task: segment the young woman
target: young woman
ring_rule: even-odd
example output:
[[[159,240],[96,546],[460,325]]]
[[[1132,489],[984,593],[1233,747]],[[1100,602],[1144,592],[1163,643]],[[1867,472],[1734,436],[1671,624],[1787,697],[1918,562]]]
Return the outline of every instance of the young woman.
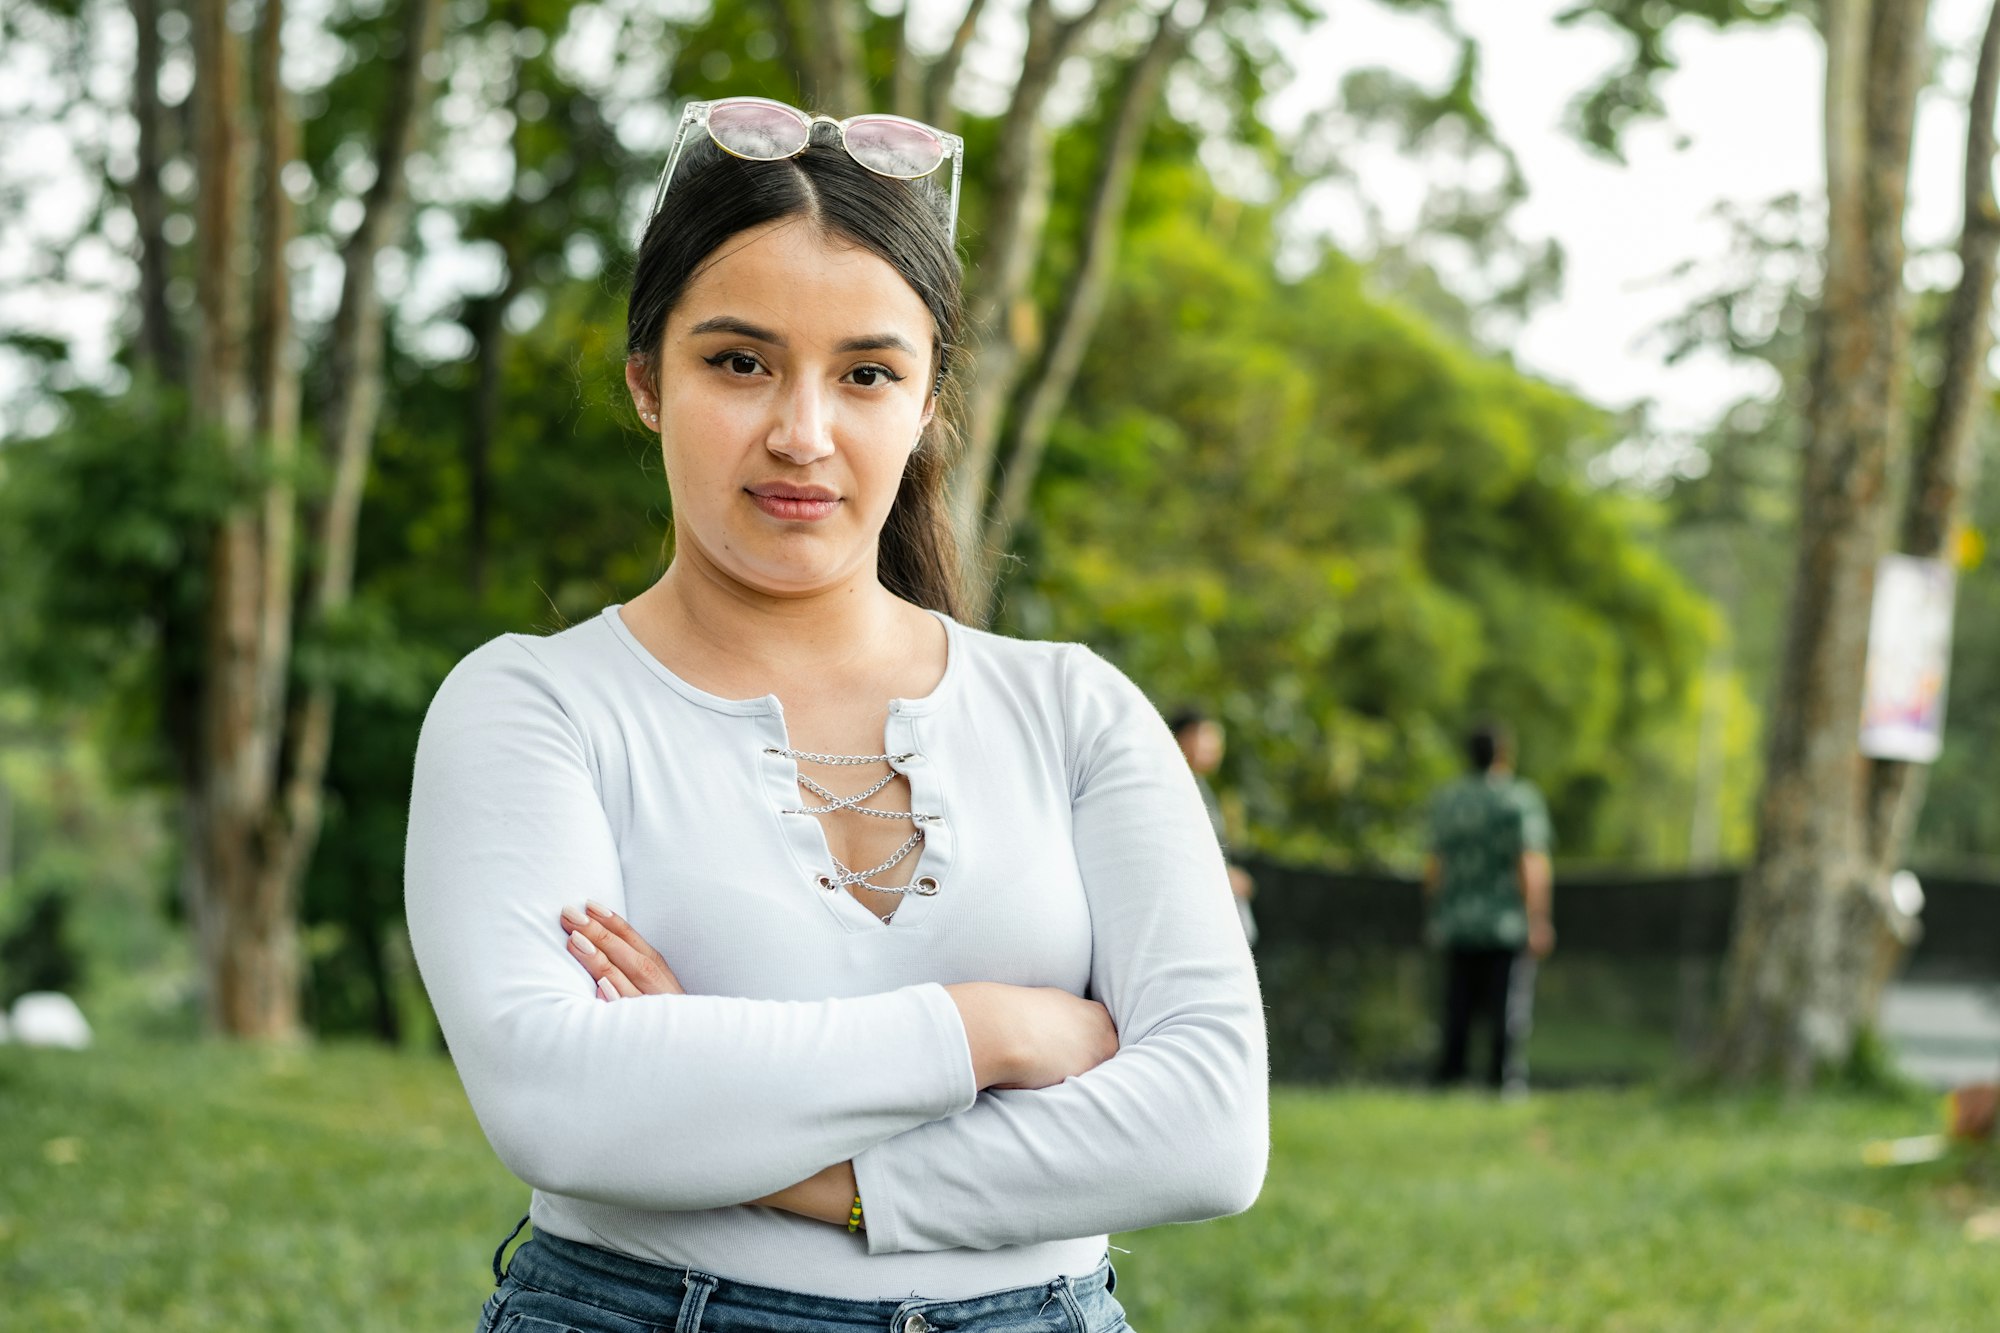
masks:
[[[500,1158],[531,1187],[535,1236],[518,1250],[483,1315],[482,1331],[1121,1330],[1106,1233],[1241,1211],[1256,1198],[1267,1158],[1265,1041],[1257,986],[1217,846],[1188,770],[1158,714],[1122,675],[1083,646],[1009,641],[957,623],[943,489],[952,437],[945,407],[962,318],[954,248],[957,140],[893,116],[834,123],[753,98],[690,106],[637,260],[630,303],[628,382],[640,419],[658,435],[674,515],[675,557],[658,583],[553,637],[502,636],[461,661],[432,702],[419,743],[407,856],[407,916],[422,973],[474,1110]],[[950,204],[923,179],[950,158]]]

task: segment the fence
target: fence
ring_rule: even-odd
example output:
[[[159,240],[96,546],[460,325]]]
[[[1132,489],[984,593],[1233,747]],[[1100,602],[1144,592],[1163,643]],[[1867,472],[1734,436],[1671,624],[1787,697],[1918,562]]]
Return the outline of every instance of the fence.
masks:
[[[1697,1047],[1706,1034],[1740,883],[1740,871],[1722,870],[1704,874],[1660,875],[1565,873],[1558,877],[1556,919],[1560,947],[1538,977],[1536,1033],[1531,1049],[1537,1082],[1614,1081],[1654,1076]],[[1340,873],[1257,860],[1244,862],[1257,881],[1258,957],[1269,1012],[1274,1074],[1283,1080],[1416,1079],[1426,1070],[1434,1043],[1435,959],[1422,946],[1423,902],[1416,880],[1384,874]],[[1908,959],[1905,975],[1915,979],[2000,981],[2000,882],[1922,873],[1924,934]]]

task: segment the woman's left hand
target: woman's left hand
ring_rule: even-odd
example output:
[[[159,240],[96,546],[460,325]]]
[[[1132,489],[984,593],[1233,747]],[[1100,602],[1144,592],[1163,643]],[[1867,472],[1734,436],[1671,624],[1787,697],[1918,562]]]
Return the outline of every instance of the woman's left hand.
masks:
[[[568,935],[568,951],[597,982],[599,996],[607,1001],[638,995],[686,993],[663,957],[623,918],[593,901],[584,908],[564,907],[561,922]]]

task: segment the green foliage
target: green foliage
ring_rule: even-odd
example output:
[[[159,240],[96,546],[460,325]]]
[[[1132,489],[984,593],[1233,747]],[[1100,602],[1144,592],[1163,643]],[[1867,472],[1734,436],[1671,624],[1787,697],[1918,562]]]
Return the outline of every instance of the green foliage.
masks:
[[[1394,68],[1374,67],[1353,70],[1342,81],[1337,99],[1308,118],[1292,156],[1293,189],[1338,182],[1350,190],[1372,233],[1361,244],[1372,269],[1373,286],[1463,341],[1497,351],[1507,344],[1506,331],[1561,288],[1565,254],[1555,240],[1526,238],[1515,230],[1515,215],[1528,196],[1527,181],[1512,150],[1500,139],[1479,98],[1481,49],[1459,30],[1446,4],[1417,0],[1402,7],[1430,11],[1432,20],[1458,48],[1457,61],[1441,85],[1427,87]],[[1419,169],[1425,181],[1425,200],[1406,233],[1390,231],[1349,158],[1370,140],[1392,146],[1406,166]]]
[[[185,941],[160,909],[174,881],[171,851],[157,799],[120,792],[107,770],[106,744],[74,710],[32,706],[24,695],[0,691],[0,1008],[26,989],[57,989],[78,997],[92,1023],[128,1032],[179,1028],[186,1015]]]
[[[1634,124],[1663,116],[1665,109],[1656,89],[1659,78],[1677,68],[1665,39],[1669,30],[1681,20],[1696,19],[1718,28],[1737,24],[1774,22],[1794,15],[1814,16],[1818,8],[1814,0],[1582,0],[1558,16],[1559,23],[1571,24],[1588,20],[1604,23],[1631,40],[1630,62],[1611,71],[1599,85],[1580,98],[1571,109],[1571,126],[1586,145],[1622,161],[1619,138]]]
[[[1829,1096],[1804,1103],[1674,1097],[1650,1091],[1551,1094],[1504,1106],[1483,1098],[1279,1090],[1273,1101],[1273,1164],[1259,1203],[1242,1217],[1116,1236],[1119,1292],[1135,1328],[1158,1332],[1448,1329],[1489,1330],[1948,1329],[1985,1327],[2000,1295],[2000,1265],[1964,1229],[1967,1215],[2000,1205],[1991,1177],[1965,1158],[1897,1171],[1860,1167],[1861,1143],[1935,1128],[1930,1102]],[[76,1055],[0,1047],[0,1280],[12,1324],[111,1333],[302,1333],[325,1328],[390,1333],[469,1327],[492,1284],[490,1257],[525,1208],[528,1191],[491,1156],[447,1062],[342,1045],[285,1053],[171,1043],[111,1047]]]
[[[1183,170],[1159,165],[1143,179],[1113,308],[1050,447],[1024,566],[1008,591],[1007,623],[1028,633],[1088,639],[1110,653],[1166,706],[1185,698],[1210,700],[1233,733],[1225,779],[1243,795],[1251,844],[1277,855],[1348,862],[1405,859],[1413,852],[1413,813],[1431,787],[1459,769],[1458,729],[1480,713],[1508,715],[1522,733],[1525,768],[1548,789],[1566,853],[1671,860],[1680,848],[1660,830],[1653,806],[1686,761],[1661,739],[1689,718],[1689,687],[1711,628],[1709,614],[1652,545],[1659,517],[1646,502],[1590,489],[1577,470],[1609,428],[1593,408],[1437,336],[1419,320],[1368,295],[1363,271],[1335,257],[1291,285],[1275,278],[1268,218],[1239,209],[1231,232],[1215,231],[1216,199]]]
[[[219,519],[260,481],[251,465],[232,458],[213,436],[190,428],[185,402],[175,390],[143,378],[115,399],[82,389],[63,396],[64,420],[46,437],[11,442],[0,454],[0,568],[0,678],[26,685],[42,697],[75,703],[107,701],[120,770],[133,779],[161,780],[173,771],[195,696],[209,545]]]
[[[1200,131],[1162,113],[1140,170],[1118,293],[1052,446],[1009,610],[1014,627],[1103,645],[1161,699],[1214,698],[1235,733],[1228,780],[1254,845],[1298,857],[1380,860],[1408,855],[1415,803],[1458,764],[1456,731],[1474,712],[1506,711],[1524,734],[1527,768],[1549,790],[1567,852],[1671,862],[1689,759],[1680,740],[1708,615],[1655,553],[1651,503],[1589,489],[1576,471],[1611,428],[1598,414],[1374,294],[1384,279],[1333,255],[1293,283],[1277,278],[1271,212],[1219,194],[1194,164],[1207,135],[1218,135],[1291,195],[1306,181],[1254,113],[1283,58],[1263,14],[1297,4],[1272,3],[1208,33],[1181,78],[1203,101]],[[651,183],[660,155],[638,125],[672,98],[746,92],[798,100],[767,4],[674,13],[522,0],[453,10],[434,132],[412,167],[413,235],[383,266],[391,318],[384,406],[359,532],[354,603],[297,638],[292,688],[332,682],[340,700],[321,844],[303,892],[312,1015],[320,1029],[426,1040],[396,928],[410,764],[424,705],[452,663],[495,633],[560,629],[638,592],[664,567],[667,496],[652,442],[628,429],[621,283],[634,194]],[[194,720],[207,552],[216,521],[261,478],[188,430],[184,403],[143,379],[115,397],[69,392],[59,430],[0,449],[0,677],[97,710],[97,735],[125,781],[171,782]],[[302,103],[299,264],[329,265],[359,193],[398,35],[393,7],[336,6]],[[1104,105],[1057,137],[1055,193],[1036,297],[1052,308],[1072,268]],[[1443,90],[1380,85],[1371,114],[1407,117],[1410,135],[1501,154],[1473,96],[1477,55],[1470,47]],[[493,273],[424,306],[394,271],[465,241]],[[1489,245],[1520,188],[1514,171],[1494,198],[1442,195],[1432,223],[1466,244]],[[978,237],[997,123],[969,116],[964,235]],[[322,325],[307,324],[307,422],[327,396]],[[602,78],[563,55],[589,29],[609,56]],[[502,157],[513,175],[497,190],[470,167]],[[1422,262],[1405,255],[1392,285],[1415,292]],[[1472,325],[1441,293],[1425,310]],[[891,15],[869,20],[878,62]],[[309,499],[322,479],[306,465],[294,480]],[[62,348],[19,344],[14,353],[54,358]]]
[[[74,992],[84,970],[68,922],[70,901],[76,885],[57,877],[51,883],[46,871],[38,884],[32,880],[21,888],[25,907],[15,925],[0,938],[0,1009],[7,1006],[24,993],[39,991]]]

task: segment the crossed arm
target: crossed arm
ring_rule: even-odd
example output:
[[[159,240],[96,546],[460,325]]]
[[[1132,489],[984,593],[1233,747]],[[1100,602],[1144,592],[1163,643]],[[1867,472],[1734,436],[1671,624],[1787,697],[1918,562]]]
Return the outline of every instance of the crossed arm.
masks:
[[[963,1022],[978,1088],[1042,1088],[1096,1067],[1117,1053],[1117,1032],[1103,1005],[1051,988],[1027,988],[994,983],[963,983],[945,986]],[[582,907],[565,906],[560,917],[570,953],[591,977],[600,996],[607,1002],[646,995],[685,995],[685,990],[668,962],[631,923],[592,899]],[[830,1223],[845,1224],[857,1191],[853,1162],[834,1163],[800,1182],[750,1202]]]
[[[640,1209],[685,1210],[764,1201],[815,1217],[845,1216],[853,1178],[866,1202],[870,1252],[1015,1245],[1241,1211],[1260,1187],[1268,1148],[1262,1005],[1199,799],[1157,715],[1131,685],[1094,657],[1079,653],[1066,667],[1082,684],[1068,700],[1074,844],[1092,912],[1092,994],[1116,1023],[1116,1056],[1088,1063],[1087,1040],[1059,1056],[1018,1034],[1048,1027],[1036,993],[1009,987],[919,985],[881,994],[799,1003],[677,993],[643,988],[624,968],[620,1002],[605,1002],[560,943],[558,912],[591,896],[622,907],[622,870],[579,735],[548,675],[520,644],[503,639],[467,659],[433,704],[419,749],[407,867],[411,941],[474,1109],[501,1159],[536,1188]],[[724,1147],[701,1153],[662,1151],[675,1137],[721,1130]],[[1040,996],[1078,1016],[1089,1000]]]

